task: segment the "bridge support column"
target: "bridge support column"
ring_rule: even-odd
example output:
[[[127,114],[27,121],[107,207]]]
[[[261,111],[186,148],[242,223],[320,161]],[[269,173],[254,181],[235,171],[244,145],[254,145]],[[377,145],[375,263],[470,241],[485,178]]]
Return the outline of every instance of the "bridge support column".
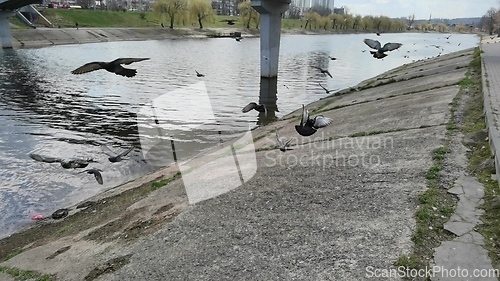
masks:
[[[10,27],[9,23],[9,19],[13,14],[13,12],[9,11],[0,11],[0,39],[2,46],[3,49],[11,49],[12,47],[12,40]]]
[[[265,77],[269,78],[273,77],[277,77],[278,71],[279,53],[281,29],[281,19],[282,13],[288,9],[290,2],[284,2],[273,0],[251,0],[251,5],[260,15],[260,36],[261,58],[260,60],[261,64],[261,77]]]

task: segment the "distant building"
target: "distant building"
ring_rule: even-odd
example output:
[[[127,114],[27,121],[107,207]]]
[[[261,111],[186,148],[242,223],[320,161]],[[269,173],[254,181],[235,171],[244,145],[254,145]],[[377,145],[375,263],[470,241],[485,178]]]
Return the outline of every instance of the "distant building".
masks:
[[[343,15],[346,14],[345,8],[343,7],[339,8],[334,8],[333,11],[334,14],[339,14]]]
[[[237,7],[240,2],[242,2],[243,1],[235,0],[212,0],[212,7],[216,12],[217,15],[236,16],[238,13]]]
[[[334,0],[292,0],[291,3],[291,7],[295,7],[299,9],[300,10],[300,14],[303,15],[308,10],[313,7],[320,7],[328,9],[333,13],[336,14],[345,14],[345,8],[343,7],[339,8],[335,8],[334,4]]]

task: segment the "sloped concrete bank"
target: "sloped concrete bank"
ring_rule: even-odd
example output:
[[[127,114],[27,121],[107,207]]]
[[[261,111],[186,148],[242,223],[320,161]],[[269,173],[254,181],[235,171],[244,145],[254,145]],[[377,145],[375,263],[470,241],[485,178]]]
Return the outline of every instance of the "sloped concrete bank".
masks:
[[[90,200],[95,203],[84,209],[72,209],[70,216],[61,221],[41,223],[33,228],[0,241],[0,257],[9,257],[0,266],[35,271],[53,276],[57,280],[333,280],[366,280],[376,276],[383,270],[395,269],[394,262],[412,251],[412,237],[415,230],[415,213],[418,207],[417,196],[427,189],[426,173],[433,164],[433,152],[444,145],[452,101],[457,94],[473,54],[471,49],[435,58],[406,65],[360,83],[355,90],[344,90],[340,94],[306,105],[312,115],[322,114],[333,119],[333,124],[308,137],[298,137],[294,127],[299,122],[300,108],[275,123],[252,131],[251,141],[227,143],[183,165],[189,168],[180,177],[178,166],[171,167],[104,193]],[[182,180],[199,171],[197,188],[203,191],[220,190],[232,184],[231,176],[234,171],[218,168],[214,164],[234,161],[254,154],[256,173],[239,175],[244,182],[237,187],[193,204]],[[281,137],[291,139],[291,150],[283,152],[276,149],[275,128],[279,128]],[[447,176],[445,184],[450,188],[459,177],[459,173]],[[149,183],[161,181],[168,184],[159,188]],[[248,163],[240,161],[241,170]],[[400,275],[389,280],[400,280]]]
[[[243,36],[247,37],[252,36],[258,36],[259,31],[257,30],[226,28],[204,29],[197,29],[177,28],[175,29],[163,28],[66,28],[39,28],[33,29],[12,30],[13,48],[33,48],[54,45],[107,42],[124,41],[159,40],[181,38],[206,38],[210,36],[227,36],[235,32],[241,32]]]

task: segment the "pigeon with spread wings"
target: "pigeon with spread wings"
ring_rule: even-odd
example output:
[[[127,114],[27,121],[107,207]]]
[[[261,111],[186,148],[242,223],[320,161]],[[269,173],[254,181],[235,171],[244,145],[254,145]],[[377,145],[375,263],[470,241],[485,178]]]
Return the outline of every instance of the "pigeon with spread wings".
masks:
[[[237,20],[238,19],[224,19],[219,22],[225,22],[229,25],[234,25]]]
[[[103,179],[101,174],[102,170],[96,168],[93,168],[85,170],[82,172],[79,173],[83,173],[85,172],[89,174],[93,174],[97,182],[101,185],[103,185]]]
[[[325,90],[326,94],[329,94],[331,92],[335,92],[339,90],[337,87],[337,89],[329,90],[327,89],[319,83],[318,83],[320,87],[324,90]]]
[[[137,72],[136,69],[132,69],[124,68],[122,64],[128,65],[135,62],[141,62],[139,61],[149,60],[149,58],[120,58],[110,62],[91,62],[84,65],[76,69],[71,72],[73,74],[82,74],[101,69],[104,69],[108,71],[122,76],[131,77],[135,76]]]
[[[319,70],[322,74],[327,75],[331,78],[333,78],[331,74],[328,70],[329,69],[323,69],[319,67],[313,66],[315,68]]]
[[[280,151],[285,152],[287,150],[293,150],[288,148],[287,147],[291,141],[291,139],[284,141],[284,139],[281,139],[279,135],[278,128],[275,128],[276,132],[276,136],[278,147]]]
[[[130,153],[135,147],[136,146],[133,146],[126,150],[120,153],[119,154],[112,151],[105,145],[101,145],[101,148],[104,153],[109,156],[108,160],[113,163],[122,161],[126,155]]]
[[[370,47],[371,48],[376,50],[378,51],[370,51],[374,58],[381,59],[387,56],[385,52],[394,50],[399,48],[403,45],[400,43],[387,43],[382,47],[379,41],[370,39],[364,39],[364,43]]]
[[[303,136],[310,136],[314,134],[319,128],[322,128],[328,126],[334,121],[330,118],[325,117],[322,115],[315,116],[312,120],[309,116],[309,111],[302,105],[303,109],[302,114],[300,125],[295,125],[295,128],[298,133]]]
[[[242,110],[243,113],[246,113],[252,110],[253,109],[257,111],[262,113],[263,112],[267,117],[267,109],[265,105],[263,104],[258,104],[254,102],[250,102],[249,104],[245,106]]]

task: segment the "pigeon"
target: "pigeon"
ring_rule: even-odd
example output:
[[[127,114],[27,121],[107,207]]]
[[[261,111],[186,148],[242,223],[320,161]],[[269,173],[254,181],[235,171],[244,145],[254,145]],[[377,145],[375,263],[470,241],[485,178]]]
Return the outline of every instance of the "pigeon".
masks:
[[[338,60],[336,59],[338,58],[334,57],[329,56],[330,60]]]
[[[52,213],[51,218],[56,220],[61,219],[67,216],[69,211],[70,210],[65,208],[63,209],[59,209]]]
[[[205,75],[200,73],[196,70],[195,70],[197,77],[204,77]]]
[[[61,162],[61,166],[66,169],[71,169],[69,168],[75,169],[80,168],[84,168],[88,166],[90,162],[95,162],[91,159],[84,159],[86,160],[80,159],[72,159],[74,160],[64,161]]]
[[[258,104],[254,102],[251,102],[243,108],[242,111],[244,113],[251,111],[253,109],[254,109],[259,112],[264,112],[267,116],[267,109],[265,105],[263,104]]]
[[[53,163],[57,162],[59,163],[64,160],[62,160],[58,158],[49,157],[45,156],[43,156],[36,154],[32,153],[28,155],[31,156],[29,157],[37,161],[49,163]]]
[[[136,146],[133,146],[130,148],[118,154],[117,154],[112,151],[105,145],[101,145],[101,148],[103,152],[109,156],[108,160],[113,163],[122,161],[124,159],[123,157],[130,153],[135,147]]]
[[[330,72],[326,69],[326,70],[319,67],[313,67],[315,68],[319,70],[320,70],[320,71],[322,74],[327,75],[331,78],[333,78]]]
[[[320,87],[324,89],[327,95],[328,94],[331,92],[334,92],[340,89],[338,89],[338,88],[333,90],[329,90],[324,87],[319,83],[318,83]]]
[[[279,136],[278,128],[274,128],[276,129],[276,136],[278,147],[280,151],[285,152],[287,150],[292,150],[287,148],[287,145],[290,143],[291,139],[287,140],[286,142],[282,139]]]
[[[81,173],[85,172],[89,174],[93,174],[97,182],[101,185],[103,184],[103,179],[101,174],[102,170],[96,168],[92,168],[90,169],[84,170],[83,172],[79,172]]]
[[[225,22],[229,25],[233,25],[236,23],[234,22],[238,20],[236,19],[224,19],[219,22]]]
[[[376,50],[378,51],[370,51],[374,58],[381,59],[387,56],[385,52],[394,50],[399,48],[403,45],[400,43],[386,43],[382,48],[379,41],[370,39],[364,39],[364,43],[370,47],[371,48]]]
[[[70,72],[73,74],[81,74],[101,69],[104,69],[115,74],[128,77],[132,77],[136,75],[137,71],[134,69],[128,69],[121,66],[123,64],[128,65],[135,62],[139,62],[145,60],[149,60],[149,58],[120,58],[110,62],[91,62],[84,65]]]
[[[303,110],[300,125],[295,125],[295,128],[298,133],[302,136],[310,136],[314,134],[319,128],[322,128],[327,126],[332,123],[333,120],[322,115],[317,116],[312,119],[309,118],[309,112],[302,104]]]
[[[32,153],[28,155],[33,159],[37,161],[49,163],[60,163],[62,167],[66,169],[73,168],[73,169],[80,168],[84,168],[88,166],[90,162],[96,162],[91,159],[92,158],[84,159],[77,159],[67,160],[51,157],[43,156],[36,154]]]

